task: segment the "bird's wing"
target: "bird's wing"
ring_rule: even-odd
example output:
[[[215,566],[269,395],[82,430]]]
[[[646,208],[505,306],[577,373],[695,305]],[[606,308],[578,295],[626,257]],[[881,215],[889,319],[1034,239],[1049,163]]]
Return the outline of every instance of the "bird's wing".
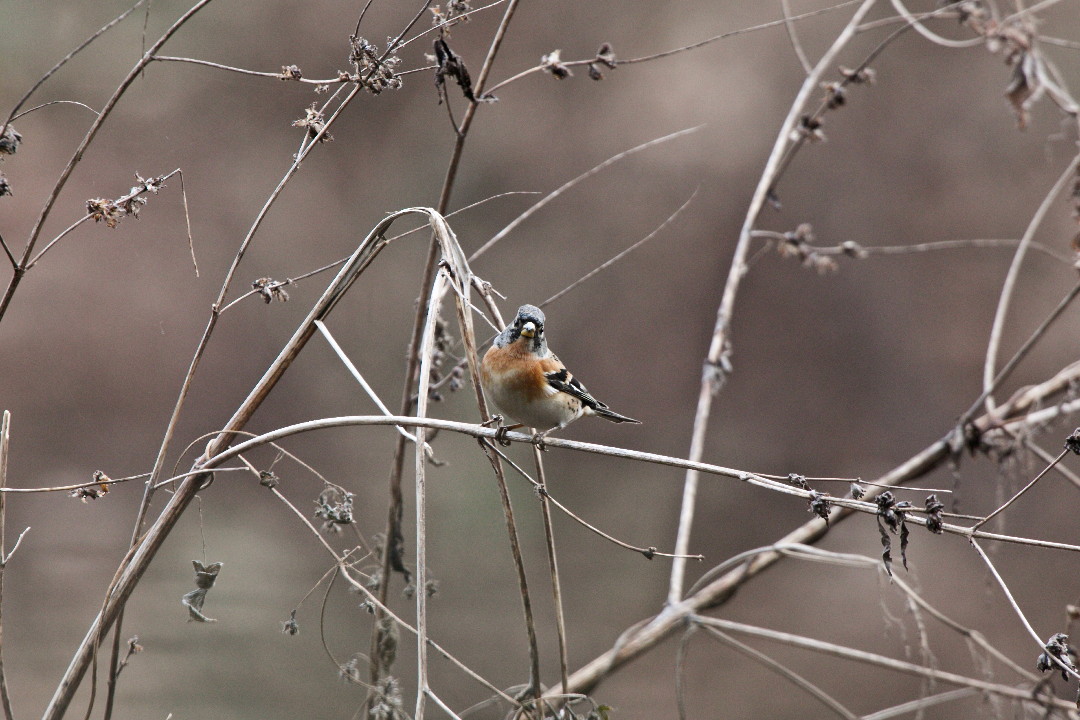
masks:
[[[562,364],[556,356],[552,355],[541,361],[545,377],[549,385],[556,390],[570,395],[578,399],[585,406],[594,409],[600,409],[607,408],[607,405],[595,399],[588,391]]]

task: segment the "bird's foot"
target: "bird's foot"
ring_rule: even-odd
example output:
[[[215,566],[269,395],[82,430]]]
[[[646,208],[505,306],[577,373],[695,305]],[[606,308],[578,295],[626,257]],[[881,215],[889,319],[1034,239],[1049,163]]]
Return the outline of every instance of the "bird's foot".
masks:
[[[522,427],[520,424],[509,426],[505,426],[503,415],[494,415],[488,420],[482,423],[481,426],[489,427],[493,425],[497,426],[494,438],[498,444],[504,447],[509,447],[512,443],[506,436],[509,431]]]
[[[535,433],[530,441],[541,451],[547,452],[547,449],[545,439],[549,431]]]
[[[502,447],[509,447],[512,443],[506,436],[510,429],[507,425],[500,424],[496,430],[495,439]]]

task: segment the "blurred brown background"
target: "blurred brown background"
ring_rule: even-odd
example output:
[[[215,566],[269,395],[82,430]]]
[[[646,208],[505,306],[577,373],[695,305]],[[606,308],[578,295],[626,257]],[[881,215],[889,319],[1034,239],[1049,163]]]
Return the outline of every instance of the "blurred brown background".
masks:
[[[702,125],[698,132],[634,155],[579,185],[523,224],[472,267],[507,297],[502,312],[548,297],[652,230],[699,188],[692,205],[654,240],[548,308],[548,336],[561,357],[603,401],[646,424],[628,428],[586,419],[561,435],[679,456],[687,452],[701,369],[739,226],[775,136],[804,76],[784,28],[775,26],[653,62],[619,67],[600,81],[535,74],[498,91],[499,102],[481,107],[458,174],[452,209],[507,191],[549,191],[615,154],[679,129]],[[84,213],[87,197],[118,197],[142,176],[183,169],[201,278],[191,270],[177,179],[116,230],[89,224],[64,240],[26,277],[0,327],[0,406],[14,413],[9,485],[26,488],[82,482],[97,468],[115,477],[149,471],[178,390],[229,261],[299,145],[302,131],[290,126],[317,97],[308,86],[178,64],[154,64],[130,89],[66,187],[42,237],[51,238]],[[821,275],[771,250],[757,258],[739,296],[734,323],[734,372],[715,406],[706,461],[761,472],[874,478],[940,437],[978,394],[990,322],[1012,251],[1004,247],[839,261],[839,272]],[[826,117],[828,142],[804,148],[778,187],[782,208],[763,213],[761,228],[784,231],[809,221],[821,244],[905,245],[956,238],[1017,238],[1075,150],[1075,133],[1050,103],[1040,103],[1023,133],[1004,95],[1010,68],[983,47],[945,50],[909,31],[873,62],[877,84],[852,88],[847,107]],[[222,474],[172,535],[128,607],[124,630],[147,648],[122,675],[117,718],[351,717],[364,693],[341,680],[318,640],[320,589],[299,608],[300,636],[282,636],[279,625],[331,564],[307,530],[252,479]],[[454,138],[428,72],[406,76],[404,88],[354,102],[275,204],[241,267],[231,298],[258,277],[292,277],[347,255],[385,212],[437,202]],[[8,502],[8,539],[32,526],[5,576],[3,646],[16,713],[25,718],[40,713],[97,607],[129,539],[142,486],[131,483],[87,505],[61,495],[16,496]],[[430,620],[434,638],[498,685],[527,681],[524,631],[498,498],[488,467],[473,441],[443,433],[436,448],[448,465],[430,476],[430,573],[441,581]],[[779,2],[524,1],[491,76],[497,83],[559,48],[565,59],[585,59],[609,41],[620,59],[649,54],[780,18]],[[747,586],[719,615],[918,661],[916,625],[896,592],[869,572],[787,562]],[[330,78],[343,68],[361,3],[217,0],[192,20],[162,52],[270,72],[295,62],[307,77]],[[625,628],[661,607],[671,563],[623,551],[557,516],[572,669],[610,647]],[[325,273],[291,288],[287,305],[249,298],[224,315],[197,375],[169,462],[185,470],[193,455],[175,457],[188,442],[223,425],[329,280]],[[581,515],[630,543],[672,548],[684,475],[674,470],[553,450],[546,458],[552,492]],[[388,404],[396,408],[427,235],[417,234],[390,247],[335,311],[329,326]],[[985,632],[1025,668],[1039,653],[961,538],[914,533],[906,578],[958,621]],[[49,67],[127,5],[123,2],[5,2],[0,3],[0,94],[4,114]],[[83,107],[57,104],[15,122],[25,144],[1,165],[15,193],[0,200],[0,234],[18,252],[56,178],[93,118]],[[686,681],[691,717],[778,717],[819,713],[819,707],[783,679],[700,637],[690,644]],[[809,518],[803,503],[717,478],[704,478],[692,547],[707,557],[690,578],[737,552],[771,542]],[[383,531],[392,430],[337,430],[295,438],[287,447],[355,494],[359,526],[366,536]],[[376,410],[317,337],[248,429],[260,432],[301,420]],[[1040,635],[1065,631],[1065,605],[1080,596],[1077,558],[1069,553],[995,546],[995,559]],[[61,70],[28,103],[76,99],[98,109],[141,54],[141,9]],[[759,642],[863,714],[919,695],[917,680]],[[610,677],[594,694],[621,718],[674,717],[674,641]],[[1076,281],[1069,265],[1035,252],[1025,264],[1007,328],[1003,362]],[[1075,488],[1052,476],[1005,517],[1005,532],[1076,543]],[[989,512],[1039,469],[1029,461],[1007,473],[981,458],[924,479],[927,487],[955,488],[962,512]],[[546,683],[557,683],[558,667],[538,505],[524,482],[511,479],[539,615]],[[1045,378],[1077,357],[1078,311],[1070,310],[1000,394]],[[338,660],[368,649],[368,617],[338,585],[329,598],[325,636]],[[467,252],[477,248],[536,200],[521,194],[489,202],[450,220]],[[189,624],[179,598],[192,587],[191,558],[225,563],[205,610],[218,624]],[[499,6],[454,29],[450,42],[476,76],[502,10]],[[360,33],[378,44],[398,33],[420,4],[375,0]],[[873,519],[862,515],[835,528],[823,546],[877,557],[881,549]],[[850,7],[796,23],[811,59],[825,51],[851,13]],[[433,683],[456,710],[485,698],[484,690],[436,659]],[[962,641],[930,623],[938,666],[977,677],[980,671]],[[1065,199],[1054,204],[1037,239],[1066,257],[1075,226]],[[1041,12],[1041,33],[1080,40],[1078,4],[1069,0]],[[321,485],[299,468],[282,463],[283,491],[307,513]],[[189,4],[157,0],[146,33],[151,43]],[[895,26],[861,34],[839,59],[855,67]],[[929,711],[927,717],[983,717],[994,707],[977,698]],[[463,391],[433,409],[440,416],[474,422],[476,405]],[[1080,51],[1045,47],[1071,85],[1080,87]],[[429,39],[403,50],[402,70],[424,66]],[[404,636],[397,671],[412,692],[412,641]],[[1043,443],[1055,453],[1068,428],[1057,427]],[[938,22],[942,34],[969,37],[955,22]],[[792,0],[796,14],[828,3]],[[884,1],[870,17],[894,13]],[[463,99],[451,88],[456,118]]]

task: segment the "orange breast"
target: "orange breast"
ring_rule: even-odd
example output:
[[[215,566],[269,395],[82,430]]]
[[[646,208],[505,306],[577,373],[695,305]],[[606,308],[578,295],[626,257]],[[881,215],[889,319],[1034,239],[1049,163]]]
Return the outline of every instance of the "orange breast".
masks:
[[[503,348],[491,347],[485,355],[482,365],[482,381],[486,388],[493,389],[498,385],[500,390],[492,394],[499,395],[515,394],[524,401],[537,400],[548,396],[547,383],[542,365],[519,341]]]

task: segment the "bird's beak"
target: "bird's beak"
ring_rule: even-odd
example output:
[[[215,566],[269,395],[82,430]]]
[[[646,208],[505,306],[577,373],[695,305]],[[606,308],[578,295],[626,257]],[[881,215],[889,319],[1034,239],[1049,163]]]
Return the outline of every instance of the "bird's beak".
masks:
[[[535,324],[531,321],[525,323],[522,327],[520,334],[525,337],[529,338],[533,338],[535,336],[536,328]]]

